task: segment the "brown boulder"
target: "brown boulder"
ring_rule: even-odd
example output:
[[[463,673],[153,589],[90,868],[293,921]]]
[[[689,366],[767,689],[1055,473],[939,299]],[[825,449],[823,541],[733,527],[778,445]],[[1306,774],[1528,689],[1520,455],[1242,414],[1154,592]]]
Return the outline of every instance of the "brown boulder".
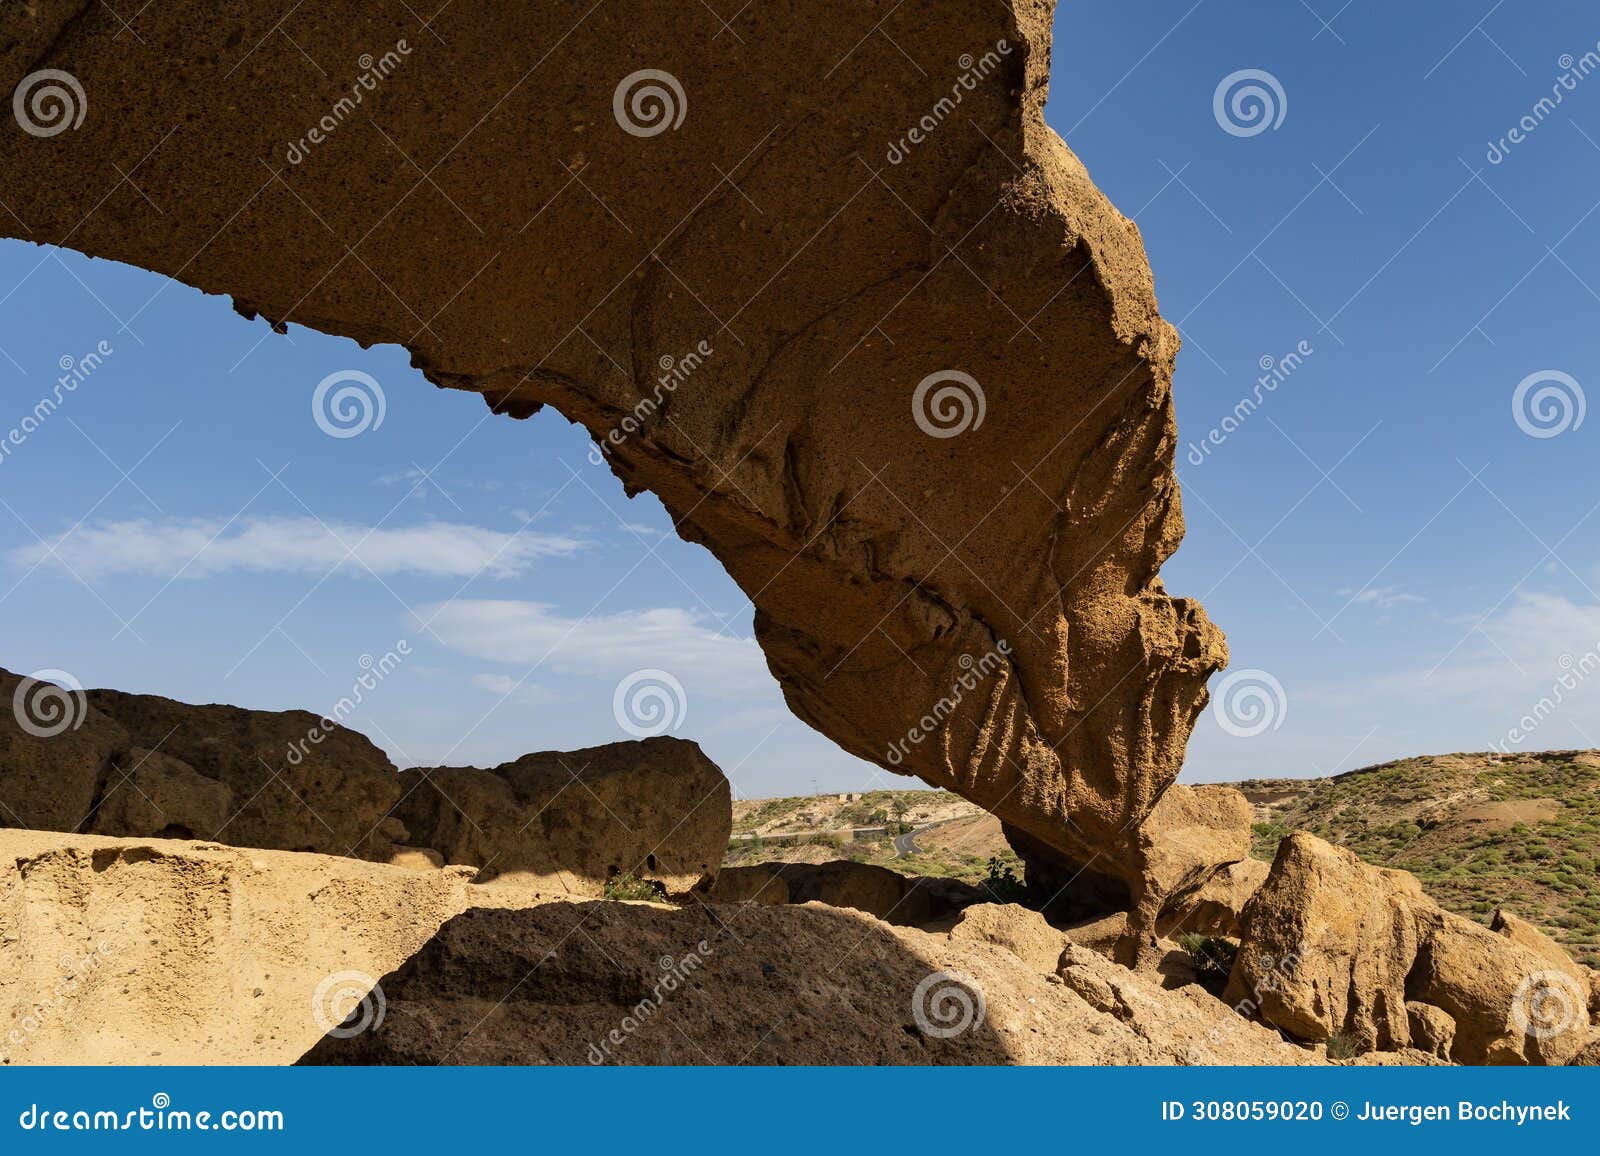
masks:
[[[182,761],[200,775],[228,788],[236,807],[218,829],[194,833],[237,846],[306,851],[386,861],[404,830],[390,815],[401,793],[393,762],[365,736],[306,711],[260,711],[226,705],[192,705],[157,696],[98,689],[87,694],[90,705],[116,720],[129,733],[133,744]]]
[[[789,903],[789,889],[784,877],[781,864],[759,864],[739,867],[723,867],[710,883],[696,888],[696,893],[707,902],[722,903],[754,902],[771,905],[781,905]]]
[[[1510,932],[1497,932],[1443,910],[1432,907],[1420,913],[1422,943],[1408,988],[1413,997],[1444,1009],[1455,1019],[1456,1029],[1452,1058],[1464,1064],[1560,1065],[1569,1062],[1590,1040],[1587,974],[1552,942],[1519,920],[1499,922]]]
[[[1242,919],[1244,935],[1223,999],[1306,1041],[1319,1041],[1337,1035],[1360,1051],[1403,1048],[1410,1044],[1406,981],[1418,952],[1417,912],[1428,905],[1415,879],[1407,873],[1368,866],[1352,853],[1302,832],[1282,840],[1268,878],[1246,906]]]
[[[612,876],[627,875],[662,882],[670,893],[681,894],[716,875],[731,833],[731,799],[727,779],[695,743],[667,736],[563,752],[533,753],[488,771],[472,768],[419,768],[401,772],[403,796],[396,809],[414,845],[438,851],[447,863],[478,867],[481,881],[516,876],[577,894],[598,895]]]
[[[59,672],[41,672],[61,679],[25,677],[0,669],[0,826],[75,832],[90,820],[114,758],[129,748],[130,738],[121,726],[90,706],[84,693]]]
[[[428,380],[482,395],[496,412],[526,418],[547,404],[585,427],[628,492],[655,491],[684,538],[707,545],[755,602],[755,634],[794,712],[855,755],[961,793],[1048,845],[1130,883],[1143,876],[1142,848],[1128,838],[1176,776],[1209,676],[1226,661],[1224,642],[1196,602],[1168,596],[1158,572],[1182,538],[1172,382],[1179,335],[1160,315],[1141,238],[1045,121],[1054,4],[943,0],[892,6],[804,2],[747,6],[737,18],[736,51],[705,51],[705,6],[666,0],[597,6],[575,23],[568,5],[452,6],[422,36],[404,5],[231,6],[224,18],[197,0],[147,6],[132,37],[104,6],[65,0],[0,10],[4,89],[44,67],[72,73],[94,111],[68,132],[0,134],[1,231],[158,271],[234,301],[241,314],[404,347]],[[329,96],[352,82],[305,83],[304,60],[351,62],[356,32],[363,51],[382,54],[381,93],[329,134]],[[284,835],[265,816],[304,810],[277,788],[240,819],[253,842]],[[354,843],[371,794],[360,785],[331,837],[303,828],[305,846]],[[668,73],[666,118],[650,117],[644,69]],[[540,76],[493,92],[461,87],[463,75],[525,77],[533,60]],[[173,126],[204,125],[204,147],[170,138]],[[933,109],[951,113],[935,132],[906,137]]]
[[[233,810],[232,793],[224,783],[204,777],[187,764],[166,754],[136,747],[117,757],[89,829],[94,834],[135,837],[210,838],[225,827]]]
[[[1270,864],[1252,857],[1222,867],[1199,887],[1170,896],[1161,909],[1156,928],[1158,936],[1172,940],[1185,933],[1236,938],[1241,934],[1240,918],[1245,906],[1260,888],[1270,873]]]
[[[1406,1007],[1413,1047],[1441,1060],[1449,1060],[1452,1054],[1456,1028],[1455,1020],[1441,1008],[1418,1001],[1407,1001]]]
[[[980,903],[966,908],[948,933],[952,939],[995,944],[1009,950],[1030,967],[1044,974],[1055,974],[1068,941],[1063,933],[1049,925],[1041,913],[1013,904]]]

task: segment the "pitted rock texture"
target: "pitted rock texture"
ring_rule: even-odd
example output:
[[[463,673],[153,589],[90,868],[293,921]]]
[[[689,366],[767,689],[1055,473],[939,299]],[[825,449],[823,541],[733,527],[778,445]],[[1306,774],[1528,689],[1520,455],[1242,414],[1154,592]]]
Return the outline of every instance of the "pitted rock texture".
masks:
[[[133,744],[186,764],[198,777],[222,784],[231,794],[231,805],[218,827],[191,826],[188,834],[241,846],[306,851],[385,861],[405,838],[404,828],[391,816],[401,792],[394,763],[364,735],[304,711],[260,711],[227,705],[192,705],[163,697],[96,689],[87,695],[90,706],[125,727]],[[186,815],[215,813],[215,802],[189,798],[181,809]],[[119,835],[158,834],[135,827],[109,829],[101,826],[96,833]],[[148,771],[150,766],[126,757],[120,762],[129,770]],[[138,791],[130,782],[116,792]],[[190,826],[177,817],[171,823]]]
[[[10,208],[0,231],[138,265],[233,299],[242,314],[405,347],[433,383],[481,393],[496,411],[524,417],[549,404],[605,445],[604,459],[629,490],[657,493],[685,539],[707,545],[756,605],[755,634],[795,713],[854,754],[965,795],[1016,827],[1139,888],[1144,874],[1135,829],[1175,776],[1209,676],[1226,661],[1224,642],[1196,603],[1167,596],[1157,573],[1184,533],[1173,463],[1175,330],[1160,318],[1141,239],[1044,120],[1054,0],[794,1],[746,6],[727,32],[705,6],[658,0],[621,5],[500,1],[446,9],[426,32],[405,6],[340,1],[280,11],[241,2],[152,4],[137,15],[135,38],[104,5],[57,0],[0,14],[7,87],[42,67],[73,73],[88,99],[82,126],[41,139],[8,122],[0,132],[0,172]],[[626,79],[644,68],[669,73],[681,91],[660,126],[629,119]]]
[[[447,864],[479,867],[479,882],[520,877],[552,892],[599,896],[610,878],[623,874],[660,882],[669,894],[681,894],[716,877],[728,844],[732,823],[730,786],[722,772],[694,743],[667,736],[573,751],[534,753],[488,771],[472,768],[417,768],[401,772],[402,797],[396,812],[410,833],[410,843],[437,851]]]
[[[1369,866],[1349,852],[1301,831],[1283,840],[1269,875],[1241,914],[1243,936],[1224,999],[1248,1015],[1256,1015],[1300,1040],[1317,1041],[1337,1036],[1360,1050],[1398,1051],[1413,1047],[1466,1064],[1557,1065],[1571,1062],[1595,1038],[1592,973],[1571,959],[1559,945],[1509,912],[1500,911],[1490,929],[1444,910],[1425,897],[1415,878],[1406,872]]]

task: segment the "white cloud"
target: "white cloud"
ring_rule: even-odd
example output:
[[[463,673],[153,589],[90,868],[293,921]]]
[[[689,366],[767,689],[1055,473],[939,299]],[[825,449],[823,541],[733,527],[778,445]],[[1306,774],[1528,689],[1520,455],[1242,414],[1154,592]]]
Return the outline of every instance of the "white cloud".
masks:
[[[547,689],[531,683],[523,682],[519,684],[518,680],[504,674],[480,673],[471,677],[470,681],[472,685],[500,697],[514,697],[523,702],[534,703],[541,703],[549,701],[554,697]]]
[[[1377,588],[1366,588],[1359,591],[1348,589],[1338,591],[1338,595],[1349,599],[1352,604],[1375,606],[1381,609],[1391,609],[1401,605],[1426,603],[1427,599],[1423,596],[1402,591],[1395,587],[1379,587]]]
[[[576,537],[530,532],[503,532],[470,525],[437,521],[395,528],[323,522],[311,517],[271,517],[227,522],[201,519],[131,520],[81,527],[46,545],[37,544],[10,551],[8,561],[25,567],[56,560],[87,576],[123,573],[200,578],[231,571],[320,574],[337,565],[348,572],[405,573],[464,578],[480,574],[500,578],[523,574],[538,558],[571,556],[585,545]]]
[[[742,697],[773,693],[773,681],[755,639],[721,633],[710,616],[674,607],[573,618],[558,613],[549,605],[522,601],[462,600],[423,609],[420,616],[451,649],[474,657],[528,668],[538,664],[555,672],[615,680],[645,667],[666,670],[685,682],[691,692],[726,697]]]

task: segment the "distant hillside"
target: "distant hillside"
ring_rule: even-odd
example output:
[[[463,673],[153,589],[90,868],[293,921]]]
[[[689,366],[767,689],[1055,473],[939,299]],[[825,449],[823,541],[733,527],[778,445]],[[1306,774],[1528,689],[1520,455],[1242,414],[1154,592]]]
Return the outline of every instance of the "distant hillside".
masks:
[[[1566,751],[1511,755],[1459,754],[1401,760],[1325,779],[1253,780],[1234,784],[1252,802],[1257,814],[1255,855],[1270,860],[1282,835],[1304,829],[1352,850],[1371,863],[1412,871],[1441,906],[1483,921],[1501,904],[1549,931],[1589,967],[1600,962],[1600,751]]]

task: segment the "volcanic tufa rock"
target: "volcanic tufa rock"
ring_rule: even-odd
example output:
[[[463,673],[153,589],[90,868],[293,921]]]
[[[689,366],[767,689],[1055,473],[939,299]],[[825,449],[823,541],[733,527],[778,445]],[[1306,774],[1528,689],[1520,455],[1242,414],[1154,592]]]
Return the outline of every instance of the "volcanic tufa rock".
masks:
[[[204,777],[187,764],[166,754],[134,746],[115,758],[112,773],[89,827],[90,833],[121,836],[155,836],[188,838],[223,831],[233,813],[233,793],[225,783]]]
[[[119,724],[89,706],[83,692],[41,677],[25,677],[0,669],[0,826],[76,831],[91,819],[115,757],[131,746],[129,735]]]
[[[1254,1011],[1270,1023],[1303,1040],[1317,1041],[1338,1035],[1363,1051],[1405,1048],[1411,1043],[1405,986],[1418,952],[1417,912],[1428,905],[1415,878],[1404,872],[1368,866],[1352,853],[1302,832],[1282,840],[1269,876],[1243,913],[1244,935],[1224,998],[1228,1003]]]
[[[547,404],[584,427],[627,490],[657,493],[685,539],[707,545],[756,605],[755,634],[795,713],[856,755],[962,794],[1044,843],[1141,889],[1143,848],[1129,837],[1175,777],[1209,676],[1226,661],[1222,638],[1195,602],[1169,597],[1157,573],[1184,533],[1173,463],[1175,329],[1160,318],[1138,229],[1108,202],[1043,117],[1050,60],[1051,0],[933,0],[913,5],[751,4],[733,18],[730,37],[706,6],[659,0],[620,5],[453,6],[421,33],[407,9],[341,1],[279,11],[176,2],[145,7],[132,27],[92,0],[56,0],[0,13],[6,87],[47,68],[71,74],[81,91],[82,121],[0,132],[1,230],[144,267],[233,300],[241,314],[404,347],[431,382],[481,394],[496,412],[525,417]],[[304,406],[317,384],[306,380],[284,404]]]
[[[1496,914],[1493,930],[1444,910],[1425,897],[1410,873],[1367,866],[1351,853],[1299,832],[1282,841],[1269,876],[1241,916],[1243,938],[1224,998],[1246,1014],[1254,1014],[1302,1040],[1319,1041],[1337,1035],[1360,1050],[1400,1050],[1410,1046],[1466,1064],[1565,1064],[1592,1040],[1590,974],[1551,940],[1507,911]]]
[[[230,792],[234,807],[221,825],[193,829],[192,834],[241,846],[317,852],[385,861],[393,852],[393,842],[404,841],[405,829],[390,816],[401,792],[393,762],[365,736],[304,711],[260,711],[225,705],[193,705],[158,696],[97,689],[88,693],[89,705],[114,719],[130,734],[132,743],[180,761],[204,778],[220,783]],[[102,830],[105,834],[124,835],[155,834],[137,829]]]
[[[488,771],[470,768],[417,768],[400,773],[403,795],[397,810],[414,844],[437,851],[446,863],[479,868],[479,881],[518,876],[555,892],[600,895],[607,880],[622,874],[658,881],[671,893],[680,894],[716,876],[732,830],[730,787],[721,770],[694,743],[665,736],[572,751],[533,753]]]

